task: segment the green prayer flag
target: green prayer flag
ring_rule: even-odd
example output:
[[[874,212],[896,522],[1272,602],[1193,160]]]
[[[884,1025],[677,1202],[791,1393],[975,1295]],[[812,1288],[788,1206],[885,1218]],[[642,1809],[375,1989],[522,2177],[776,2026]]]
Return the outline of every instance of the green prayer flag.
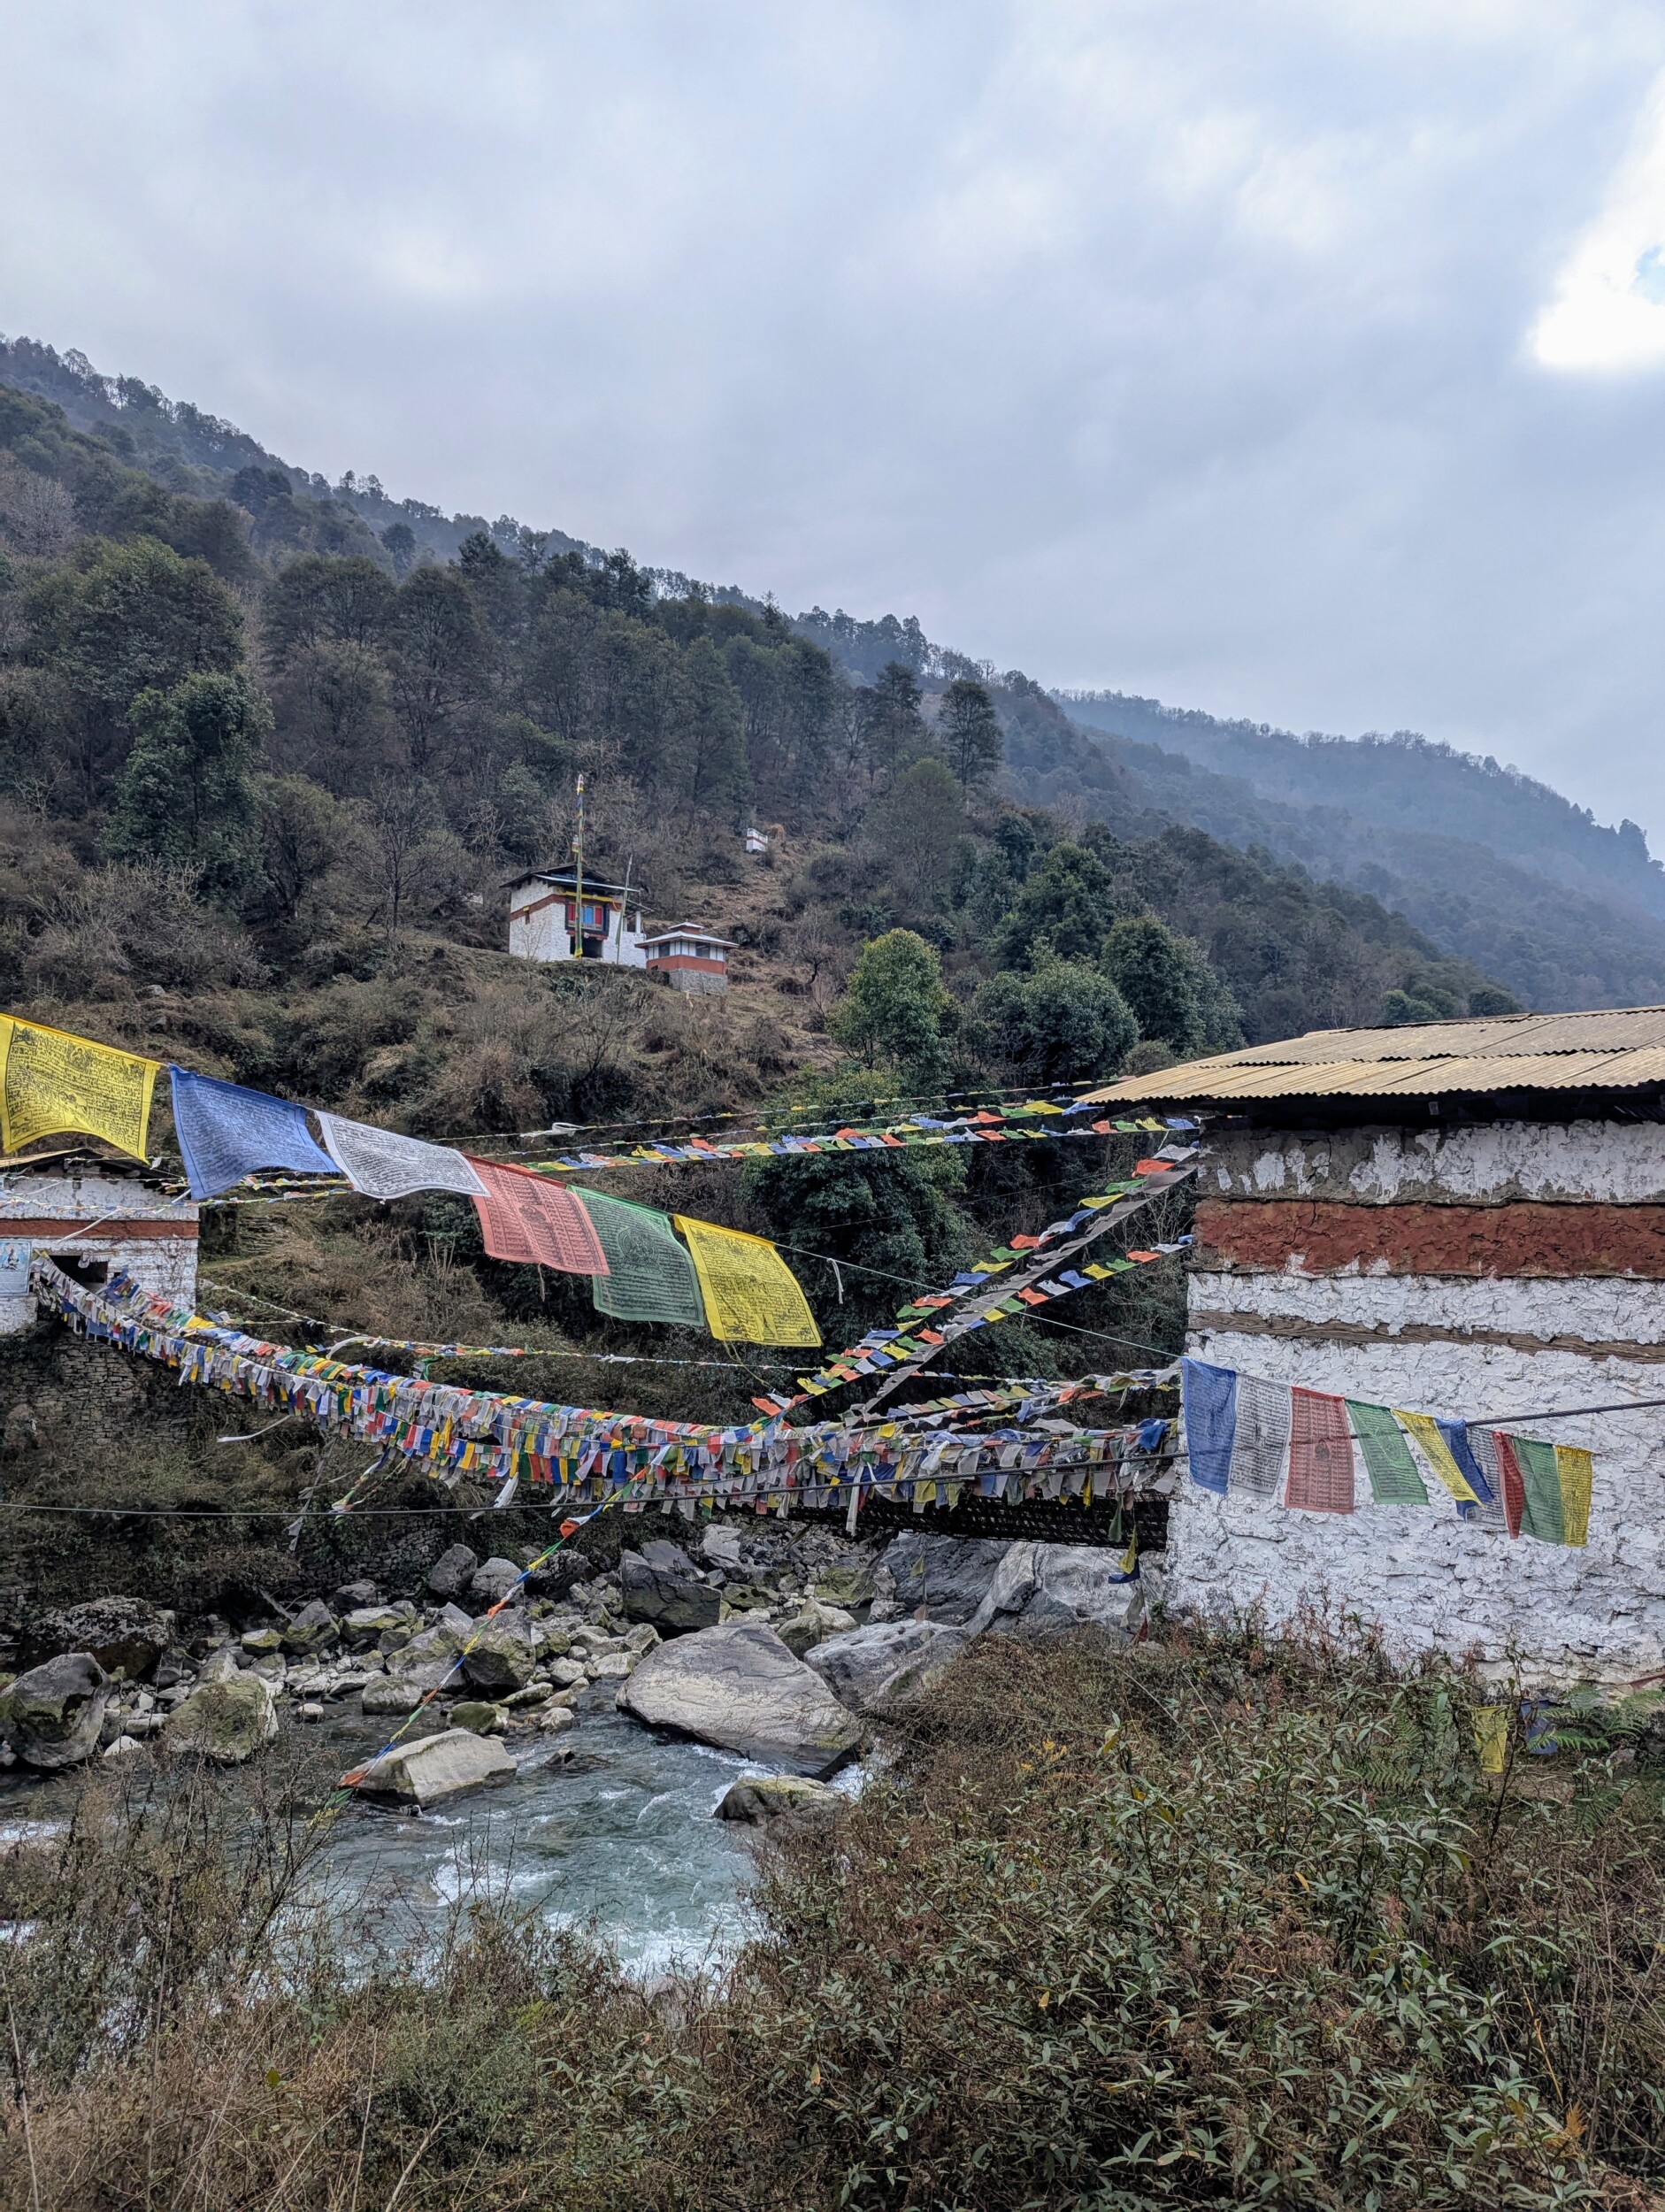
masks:
[[[1427,1504],[1427,1492],[1407,1442],[1391,1410],[1384,1406],[1347,1400],[1347,1412],[1369,1474],[1375,1504]]]
[[[1523,1523],[1525,1532],[1540,1541],[1560,1545],[1565,1541],[1562,1493],[1554,1445],[1545,1441],[1510,1434],[1509,1438],[1522,1477],[1524,1499]]]
[[[577,1191],[606,1256],[610,1273],[592,1278],[594,1307],[599,1311],[616,1318],[704,1326],[704,1308],[692,1258],[673,1234],[669,1218],[661,1212],[586,1189]]]

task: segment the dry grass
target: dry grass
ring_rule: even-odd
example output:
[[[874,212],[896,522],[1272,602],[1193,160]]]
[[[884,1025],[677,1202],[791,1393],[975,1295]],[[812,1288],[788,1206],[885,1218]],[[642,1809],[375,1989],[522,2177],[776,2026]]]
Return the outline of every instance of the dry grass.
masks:
[[[15,1852],[4,1873],[10,1909],[35,1921],[5,1951],[5,2035],[15,2049],[0,2195],[52,2212],[173,2208],[1080,2208],[1648,2205],[1665,2139],[1665,2031],[1659,1982],[1665,1866],[1658,1784],[1618,1785],[1605,1760],[1584,1761],[1564,1804],[1499,1796],[1474,1772],[1463,1682],[1434,1674],[1397,1680],[1374,1659],[1238,1641],[1113,1652],[1086,1643],[1040,1652],[985,1642],[909,1720],[894,1773],[828,1830],[797,1834],[766,1853],[757,1896],[764,1930],[721,1984],[644,1992],[596,1950],[480,1906],[420,1971],[398,1959],[355,1976],[319,1912],[285,1909],[301,1859],[280,1786],[249,1813],[235,1784],[136,1778],[92,1786],[74,1839],[50,1860]]]

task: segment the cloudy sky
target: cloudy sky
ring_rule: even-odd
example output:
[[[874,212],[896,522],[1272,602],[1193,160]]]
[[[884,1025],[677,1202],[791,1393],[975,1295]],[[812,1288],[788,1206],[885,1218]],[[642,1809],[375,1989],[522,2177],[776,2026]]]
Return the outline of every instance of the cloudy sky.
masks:
[[[1531,769],[1611,819],[1630,812],[1665,844],[1665,7],[1600,0],[819,0],[816,6],[656,0],[354,0],[354,4],[0,0],[0,324],[196,399],[308,467],[377,472],[394,494],[538,522],[806,607],[918,613],[932,637],[1055,683],[1106,685],[1307,729],[1416,728]]]

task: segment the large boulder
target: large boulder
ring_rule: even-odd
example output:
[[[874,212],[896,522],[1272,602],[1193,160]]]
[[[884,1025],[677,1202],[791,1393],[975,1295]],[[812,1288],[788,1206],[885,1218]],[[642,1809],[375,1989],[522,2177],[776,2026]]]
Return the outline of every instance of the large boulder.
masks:
[[[107,1673],[136,1681],[148,1678],[173,1640],[175,1616],[139,1597],[119,1595],[98,1599],[39,1615],[29,1625],[24,1642],[24,1655],[35,1663],[67,1654],[83,1653],[93,1656]]]
[[[892,1709],[901,1699],[933,1683],[971,1640],[967,1631],[939,1623],[909,1619],[872,1623],[821,1641],[807,1653],[807,1664],[822,1678],[840,1701],[857,1713],[881,1715]]]
[[[533,1629],[524,1613],[506,1612],[481,1626],[474,1634],[463,1662],[463,1672],[469,1685],[491,1694],[524,1688],[533,1672],[536,1655]]]
[[[523,1570],[516,1562],[498,1555],[487,1560],[474,1571],[467,1586],[468,1601],[481,1611],[499,1602],[522,1580]]]
[[[498,1738],[477,1735],[468,1729],[452,1729],[395,1747],[376,1759],[361,1775],[357,1786],[363,1793],[426,1808],[478,1788],[513,1779],[516,1763]]]
[[[1009,1633],[1040,1639],[1089,1626],[1124,1642],[1145,1621],[1145,1594],[1137,1578],[1124,1578],[1121,1553],[1112,1548],[1021,1541],[1012,1543],[969,1628],[971,1633]]]
[[[443,1601],[454,1600],[466,1589],[480,1563],[477,1555],[467,1546],[458,1542],[443,1552],[430,1569],[426,1579],[426,1586],[432,1594]]]
[[[625,1551],[620,1557],[620,1586],[625,1617],[631,1621],[651,1624],[664,1637],[706,1630],[718,1624],[722,1601],[717,1588],[704,1582],[685,1552],[668,1540],[652,1540],[639,1551]]]
[[[438,1686],[452,1671],[472,1626],[469,1623],[460,1629],[442,1620],[387,1655],[386,1665],[388,1675],[424,1689]]]
[[[874,1620],[915,1615],[923,1607],[925,1618],[960,1627],[969,1623],[982,1603],[1011,1545],[1007,1540],[964,1538],[909,1531],[896,1537],[881,1555],[876,1578],[879,1601],[872,1609]]]
[[[20,1675],[0,1694],[0,1734],[18,1758],[38,1770],[57,1770],[85,1762],[97,1747],[111,1687],[110,1678],[91,1653],[62,1654]]]
[[[283,1648],[291,1654],[302,1655],[322,1651],[339,1639],[339,1626],[334,1616],[321,1600],[312,1600],[285,1624],[280,1632]]]
[[[682,1636],[647,1654],[618,1692],[618,1707],[647,1724],[737,1752],[820,1774],[836,1770],[855,1750],[863,1733],[859,1720],[840,1704],[818,1674],[792,1655],[773,1631],[761,1622],[734,1621]]]
[[[188,1696],[169,1717],[164,1733],[165,1740],[176,1749],[197,1752],[216,1764],[244,1763],[275,1739],[280,1731],[271,1687],[257,1673],[245,1671],[222,1680],[206,1684]]]
[[[845,1801],[839,1792],[828,1785],[804,1776],[746,1777],[732,1784],[716,1809],[716,1818],[751,1826],[762,1826],[781,1816],[830,1816]]]

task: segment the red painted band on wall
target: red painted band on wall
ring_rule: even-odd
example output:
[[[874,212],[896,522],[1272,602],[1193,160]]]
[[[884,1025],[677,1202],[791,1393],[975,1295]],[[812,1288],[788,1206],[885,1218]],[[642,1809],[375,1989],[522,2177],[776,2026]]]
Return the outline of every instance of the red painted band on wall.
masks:
[[[1224,1267],[1278,1271],[1293,1264],[1315,1276],[1359,1270],[1393,1274],[1557,1278],[1623,1275],[1665,1281],[1665,1205],[1515,1202],[1489,1207],[1410,1203],[1369,1206],[1316,1201],[1235,1201],[1205,1198],[1197,1207],[1193,1264],[1206,1271]]]
[[[0,1217],[0,1240],[15,1238],[48,1241],[124,1242],[133,1240],[197,1240],[199,1233],[196,1219],[135,1218],[114,1217],[81,1223],[60,1216]]]

